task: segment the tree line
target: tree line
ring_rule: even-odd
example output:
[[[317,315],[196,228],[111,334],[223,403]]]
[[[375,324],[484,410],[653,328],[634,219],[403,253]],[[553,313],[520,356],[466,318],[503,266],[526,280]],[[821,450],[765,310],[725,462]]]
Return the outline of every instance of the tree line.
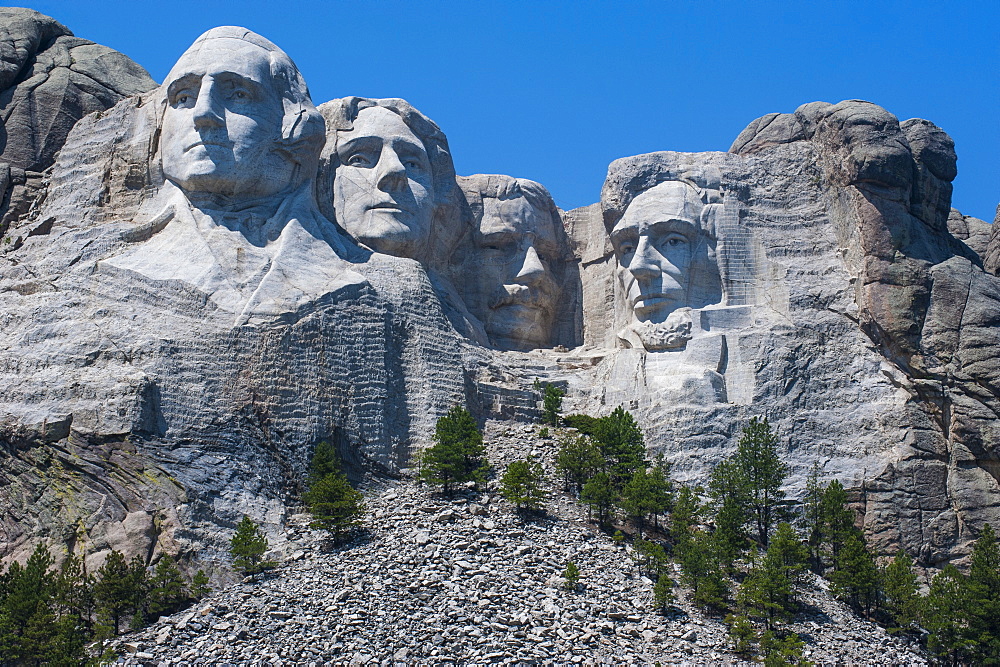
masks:
[[[137,629],[162,615],[168,615],[186,607],[209,592],[208,577],[200,569],[190,581],[184,577],[171,557],[164,554],[153,568],[148,568],[139,556],[129,560],[120,552],[112,550],[97,572],[88,572],[82,559],[74,555],[68,556],[58,568],[54,568],[54,559],[45,546],[39,544],[24,565],[14,562],[0,575],[0,665],[80,665],[101,657],[103,642],[117,635],[124,629]],[[86,648],[93,642],[98,642],[95,657]]]
[[[779,440],[766,419],[751,419],[742,432],[735,452],[714,468],[706,488],[676,483],[664,458],[648,459],[643,433],[630,413],[620,407],[605,417],[561,414],[562,389],[540,384],[544,399],[542,438],[551,426],[560,430],[556,467],[562,489],[587,507],[590,518],[624,547],[629,543],[638,572],[653,580],[653,605],[664,614],[675,608],[677,587],[682,587],[695,605],[726,618],[734,650],[745,655],[759,655],[769,664],[803,664],[804,643],[787,625],[803,604],[798,597],[808,570],[827,579],[833,594],[865,617],[883,625],[892,633],[916,637],[939,662],[955,664],[1000,664],[1000,551],[992,526],[984,526],[972,550],[968,575],[949,564],[931,579],[924,594],[912,559],[904,552],[878,555],[867,543],[845,488],[838,479],[822,483],[818,463],[811,468],[801,503],[787,502],[784,489],[789,470],[780,455]],[[469,412],[458,405],[439,421],[434,444],[421,458],[420,478],[450,494],[458,484],[482,485],[490,470],[481,434]],[[550,492],[541,463],[529,456],[509,464],[499,478],[499,492],[521,512],[542,512]],[[568,591],[579,590],[586,575],[571,561],[563,573]]]

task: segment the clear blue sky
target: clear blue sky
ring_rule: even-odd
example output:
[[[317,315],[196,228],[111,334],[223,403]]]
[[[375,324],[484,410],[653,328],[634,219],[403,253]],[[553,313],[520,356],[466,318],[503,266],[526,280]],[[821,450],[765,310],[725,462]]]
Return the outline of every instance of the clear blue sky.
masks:
[[[66,24],[75,34],[125,52],[161,81],[174,61],[201,32],[217,25],[241,25],[263,34],[287,51],[304,74],[316,103],[347,95],[405,98],[436,121],[448,135],[459,174],[502,173],[541,181],[564,210],[597,201],[608,163],[618,157],[659,150],[725,150],[748,122],[768,112],[790,112],[805,101],[871,100],[903,119],[920,116],[941,125],[955,140],[960,163],[953,204],[965,213],[992,221],[1000,190],[1000,1],[728,2],[665,0],[658,2],[520,2],[341,0],[282,2],[276,0],[120,2],[38,0],[32,7]]]

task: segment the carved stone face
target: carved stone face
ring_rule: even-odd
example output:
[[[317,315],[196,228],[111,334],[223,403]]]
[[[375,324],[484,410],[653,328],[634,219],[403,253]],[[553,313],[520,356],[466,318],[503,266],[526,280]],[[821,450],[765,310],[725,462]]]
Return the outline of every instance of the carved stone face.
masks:
[[[340,133],[337,140],[337,152],[340,162],[334,178],[334,205],[338,221],[350,235],[377,251],[396,256],[422,259],[426,253],[434,211],[433,175],[427,151],[420,139],[410,130],[399,115],[383,107],[370,107],[361,110],[350,131]]]
[[[636,197],[627,208],[622,218],[610,234],[619,261],[618,276],[626,295],[627,305],[636,321],[658,324],[664,322],[669,314],[678,308],[688,305],[691,274],[700,233],[700,219],[703,205],[694,189],[682,182],[672,181],[659,184]]]
[[[477,265],[467,277],[475,281],[479,304],[485,307],[484,325],[487,333],[497,346],[506,349],[530,349],[548,346],[560,290],[550,270],[561,256],[555,229],[557,222],[549,211],[536,209],[525,197],[503,199],[483,197],[483,217],[475,237]]]
[[[166,100],[160,144],[162,166],[165,177],[187,192],[224,195],[237,200],[263,198],[285,190],[293,180],[295,164],[275,150],[281,135],[283,112],[282,100],[272,78],[269,54],[265,49],[245,41],[231,38],[215,38],[196,44],[181,57],[165,81]]]

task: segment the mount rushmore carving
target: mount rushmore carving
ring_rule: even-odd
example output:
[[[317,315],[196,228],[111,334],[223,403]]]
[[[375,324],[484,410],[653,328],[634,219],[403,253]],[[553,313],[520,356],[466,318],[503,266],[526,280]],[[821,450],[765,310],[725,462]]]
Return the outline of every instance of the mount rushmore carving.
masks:
[[[3,336],[0,343],[0,502],[13,510],[0,518],[0,557],[23,558],[38,541],[85,546],[93,560],[116,548],[131,554],[212,552],[224,543],[224,530],[246,513],[270,526],[279,525],[316,442],[332,440],[353,470],[397,475],[428,440],[436,418],[458,402],[480,417],[530,418],[537,414],[536,378],[565,385],[568,410],[602,415],[623,404],[638,417],[652,451],[664,453],[681,479],[700,480],[730,450],[747,418],[766,414],[780,435],[797,482],[815,461],[851,486],[869,534],[885,549],[903,546],[930,566],[958,557],[985,522],[999,520],[1000,292],[988,224],[949,209],[956,156],[949,136],[926,120],[903,121],[868,102],[815,103],[753,121],[726,153],[649,153],[614,161],[597,205],[565,212],[540,183],[502,175],[456,176],[447,139],[435,123],[403,100],[346,97],[314,106],[300,72],[280,48],[244,28],[222,27],[201,35],[158,87],[118,53],[115,76],[130,82],[95,109],[82,107],[69,134],[41,138],[62,147],[4,218],[0,279]],[[42,58],[58,24],[27,10],[3,10],[10,19],[6,49],[29,43],[24,59]],[[4,77],[6,109],[31,79]]]

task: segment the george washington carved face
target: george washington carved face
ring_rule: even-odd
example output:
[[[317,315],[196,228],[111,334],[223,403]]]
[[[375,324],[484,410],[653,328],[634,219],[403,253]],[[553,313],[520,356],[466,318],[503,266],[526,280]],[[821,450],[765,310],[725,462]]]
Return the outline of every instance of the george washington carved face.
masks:
[[[160,141],[160,155],[164,177],[188,193],[204,193],[220,195],[236,201],[263,198],[283,191],[296,180],[301,166],[299,157],[283,143],[283,126],[286,122],[286,103],[298,71],[285,54],[262,38],[242,30],[221,28],[205,34],[181,56],[164,83],[165,103]],[[301,126],[308,120],[304,115]]]

